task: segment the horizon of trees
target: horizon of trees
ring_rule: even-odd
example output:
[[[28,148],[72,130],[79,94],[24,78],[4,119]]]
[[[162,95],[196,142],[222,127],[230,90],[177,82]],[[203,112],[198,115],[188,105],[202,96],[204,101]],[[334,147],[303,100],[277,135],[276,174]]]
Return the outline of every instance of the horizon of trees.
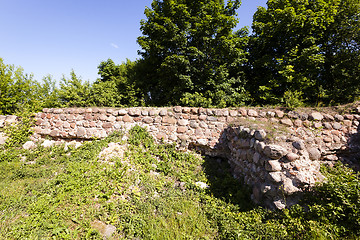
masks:
[[[22,68],[6,64],[0,57],[0,114],[9,114],[26,109],[33,111],[46,107],[68,107],[105,106],[112,107],[135,106],[162,106],[177,105],[203,107],[228,107],[246,105],[282,105],[292,108],[308,105],[328,105],[346,103],[359,99],[360,89],[360,0],[268,0],[267,8],[259,7],[253,17],[252,34],[245,28],[234,31],[237,22],[236,9],[240,7],[240,0],[207,0],[173,0],[169,1],[153,0],[151,8],[145,9],[146,19],[141,21],[142,35],[137,40],[142,49],[139,53],[140,59],[116,64],[110,59],[101,62],[98,67],[99,78],[94,82],[83,81],[72,71],[69,78],[63,77],[58,86],[51,76],[44,77],[41,82],[34,79],[32,75],[25,74]]]

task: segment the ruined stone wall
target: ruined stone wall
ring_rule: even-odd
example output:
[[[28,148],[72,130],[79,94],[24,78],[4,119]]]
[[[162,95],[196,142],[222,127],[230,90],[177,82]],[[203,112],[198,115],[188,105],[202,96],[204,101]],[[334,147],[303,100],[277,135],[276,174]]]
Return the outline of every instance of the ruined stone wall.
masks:
[[[308,109],[303,111],[284,111],[277,109],[210,109],[181,107],[177,106],[169,108],[128,108],[124,109],[100,108],[89,108],[45,109],[36,115],[36,124],[33,137],[34,141],[45,136],[50,136],[56,139],[68,139],[86,140],[106,137],[110,133],[116,130],[128,130],[135,125],[146,127],[151,134],[158,140],[169,142],[176,142],[179,147],[197,147],[211,155],[226,157],[233,168],[233,175],[253,188],[253,200],[272,208],[281,208],[296,203],[301,192],[304,187],[313,186],[315,182],[324,180],[319,170],[322,163],[334,164],[341,156],[342,151],[358,149],[357,137],[360,118],[360,107],[350,109],[348,114],[340,114],[336,112],[322,113]]]

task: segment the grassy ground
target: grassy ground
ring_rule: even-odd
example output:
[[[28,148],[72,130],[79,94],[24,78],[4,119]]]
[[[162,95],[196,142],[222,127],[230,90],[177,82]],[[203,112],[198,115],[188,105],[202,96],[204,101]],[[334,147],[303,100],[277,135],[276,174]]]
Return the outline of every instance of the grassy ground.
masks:
[[[206,158],[190,153],[176,151],[173,145],[157,145],[144,129],[135,126],[130,132],[128,139],[122,140],[122,134],[116,133],[106,139],[84,143],[81,148],[64,150],[64,146],[56,146],[46,149],[40,146],[34,150],[28,151],[15,146],[0,147],[0,239],[104,239],[105,226],[115,226],[116,230],[109,239],[295,239],[334,239],[346,237],[356,239],[359,232],[359,193],[352,191],[355,205],[349,208],[353,212],[344,217],[351,221],[345,225],[340,213],[335,211],[334,219],[325,217],[334,209],[325,207],[316,202],[305,211],[303,207],[297,206],[292,209],[279,212],[271,212],[259,207],[254,207],[251,203],[249,190],[231,176],[229,166],[222,159]],[[119,142],[126,151],[122,154],[109,160],[99,159],[99,153],[111,142]],[[359,189],[358,177],[351,172],[346,172],[356,183],[351,189]],[[200,188],[201,183],[207,184],[208,188]],[[331,192],[330,188],[323,191]]]

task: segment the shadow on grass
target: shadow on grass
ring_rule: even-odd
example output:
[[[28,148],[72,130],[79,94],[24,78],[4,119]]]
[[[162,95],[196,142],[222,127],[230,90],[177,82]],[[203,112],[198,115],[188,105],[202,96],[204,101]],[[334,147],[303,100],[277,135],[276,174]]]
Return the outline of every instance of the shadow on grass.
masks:
[[[205,161],[203,167],[208,179],[209,185],[208,193],[215,197],[220,199],[228,203],[234,204],[238,206],[240,211],[247,211],[252,209],[256,206],[251,201],[251,197],[250,189],[243,183],[239,180],[233,177],[231,168],[226,159],[218,157],[205,156]]]

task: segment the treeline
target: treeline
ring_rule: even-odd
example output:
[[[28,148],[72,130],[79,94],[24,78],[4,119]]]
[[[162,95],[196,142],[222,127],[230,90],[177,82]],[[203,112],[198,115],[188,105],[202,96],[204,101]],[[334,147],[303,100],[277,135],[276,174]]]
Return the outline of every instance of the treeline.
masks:
[[[240,0],[230,0],[225,3],[221,0],[177,0],[169,1],[153,0],[151,7],[145,9],[146,19],[141,22],[142,35],[137,40],[142,49],[139,53],[141,57],[138,61],[127,61],[118,65],[110,59],[100,63],[98,68],[100,77],[94,83],[82,82],[73,71],[70,79],[63,78],[58,88],[50,77],[46,77],[41,84],[11,65],[5,65],[1,59],[0,86],[0,113],[11,113],[24,106],[34,107],[95,106],[162,106],[173,105],[215,107],[227,107],[248,104],[252,105],[279,104],[292,108],[307,105],[326,105],[350,102],[358,99],[360,92],[360,0],[268,0],[267,8],[259,7],[253,17],[252,34],[245,28],[234,31],[238,21],[236,11],[240,6]]]

